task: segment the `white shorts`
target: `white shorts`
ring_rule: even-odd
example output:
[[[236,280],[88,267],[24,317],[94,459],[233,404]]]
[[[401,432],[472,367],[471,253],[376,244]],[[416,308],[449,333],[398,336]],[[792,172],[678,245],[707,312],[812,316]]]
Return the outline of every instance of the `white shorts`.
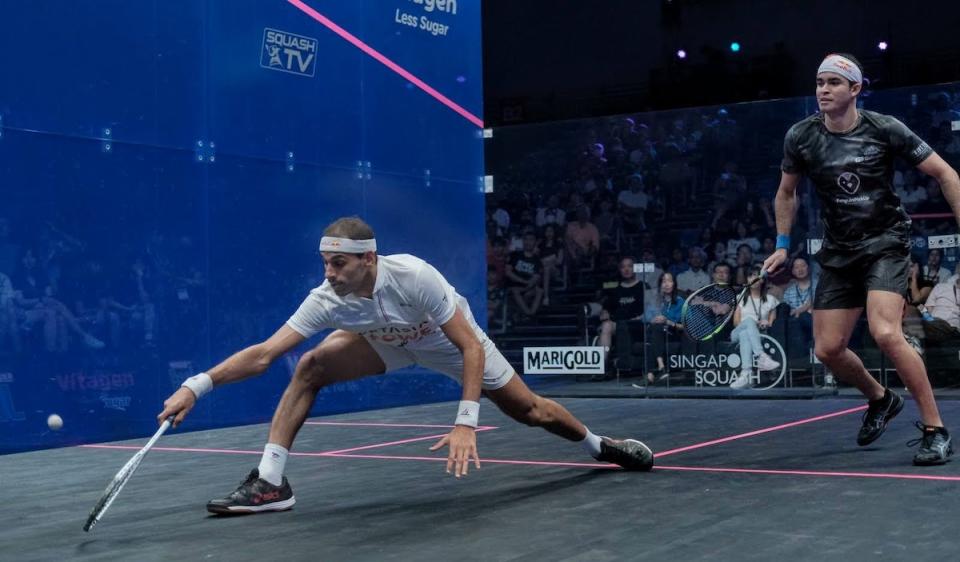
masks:
[[[463,361],[463,354],[452,342],[448,342],[448,347],[438,350],[413,350],[368,340],[367,340],[387,367],[387,372],[410,366],[414,364],[437,371],[457,381],[462,385]],[[507,384],[514,374],[514,370],[492,341],[488,338],[482,338],[481,341],[485,351],[485,358],[482,388],[486,390],[496,390]]]

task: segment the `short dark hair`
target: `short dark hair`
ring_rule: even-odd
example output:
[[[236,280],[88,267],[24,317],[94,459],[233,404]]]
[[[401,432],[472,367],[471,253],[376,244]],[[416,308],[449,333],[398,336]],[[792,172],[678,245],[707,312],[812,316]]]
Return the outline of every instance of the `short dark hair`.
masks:
[[[376,238],[372,229],[365,221],[356,216],[344,217],[338,219],[326,227],[323,232],[323,236],[328,236],[353,240],[368,240]],[[362,256],[364,253],[346,252],[342,253],[358,256]]]
[[[732,273],[733,268],[730,264],[723,261],[722,261],[715,263],[713,268],[713,272],[716,272],[718,267],[725,267]]]
[[[346,238],[352,240],[367,240],[375,238],[374,231],[367,223],[357,216],[341,217],[329,225],[323,230],[323,235],[342,238]]]

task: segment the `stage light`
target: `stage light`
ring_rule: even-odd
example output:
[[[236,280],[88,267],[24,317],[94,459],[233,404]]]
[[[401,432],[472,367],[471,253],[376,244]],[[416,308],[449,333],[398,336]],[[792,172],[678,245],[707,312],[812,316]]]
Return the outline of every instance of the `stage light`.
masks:
[[[880,41],[878,44],[878,49],[882,51],[888,50],[887,49],[889,44],[885,41]]]
[[[676,52],[676,54],[677,58],[681,59],[685,59],[687,55],[686,51],[682,49],[681,49]]]
[[[731,42],[729,47],[732,52],[736,53],[740,51],[741,47],[740,43],[735,41]]]

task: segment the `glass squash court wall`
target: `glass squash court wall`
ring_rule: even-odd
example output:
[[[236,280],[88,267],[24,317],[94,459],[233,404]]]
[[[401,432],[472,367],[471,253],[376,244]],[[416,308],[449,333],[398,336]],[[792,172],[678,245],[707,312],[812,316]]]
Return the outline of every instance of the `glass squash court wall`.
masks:
[[[136,2],[55,0],[3,4],[0,17],[6,24],[0,43],[0,286],[0,453],[152,434],[163,401],[184,378],[273,333],[323,278],[317,247],[322,227],[339,216],[357,214],[377,231],[381,253],[411,253],[433,262],[471,303],[478,318],[485,318],[483,172],[480,16],[479,1],[422,3],[399,0],[306,1],[186,0]],[[192,411],[187,430],[268,421],[306,344],[254,380],[218,389]],[[359,381],[322,391],[313,415],[458,398],[458,387],[446,378],[410,368],[393,376]],[[60,413],[66,424],[60,432],[48,431],[45,418]]]

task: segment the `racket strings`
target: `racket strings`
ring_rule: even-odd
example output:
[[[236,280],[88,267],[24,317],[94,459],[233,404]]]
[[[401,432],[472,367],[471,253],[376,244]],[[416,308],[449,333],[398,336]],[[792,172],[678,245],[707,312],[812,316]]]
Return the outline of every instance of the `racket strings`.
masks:
[[[737,293],[730,286],[722,285],[714,285],[705,288],[701,291],[691,296],[687,303],[686,312],[683,322],[684,328],[693,339],[703,339],[715,333],[720,327],[724,325],[736,307]]]

